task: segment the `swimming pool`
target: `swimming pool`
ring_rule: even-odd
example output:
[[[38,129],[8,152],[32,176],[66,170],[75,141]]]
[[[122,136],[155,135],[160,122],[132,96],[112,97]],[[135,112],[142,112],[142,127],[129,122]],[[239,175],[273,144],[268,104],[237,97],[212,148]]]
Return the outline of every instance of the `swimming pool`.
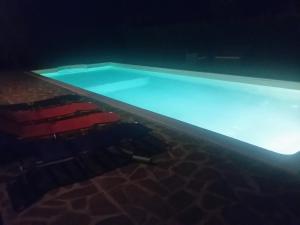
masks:
[[[300,87],[299,83],[226,75],[184,71],[111,63],[105,63],[87,66],[64,67],[55,69],[35,71],[37,73],[49,78],[95,93],[177,120],[245,142],[258,147],[284,155],[296,154],[300,149]]]

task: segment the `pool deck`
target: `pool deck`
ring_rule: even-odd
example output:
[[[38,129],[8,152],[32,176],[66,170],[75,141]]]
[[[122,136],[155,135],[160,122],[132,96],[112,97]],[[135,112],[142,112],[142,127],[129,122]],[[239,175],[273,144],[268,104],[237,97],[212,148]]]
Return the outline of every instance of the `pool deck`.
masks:
[[[128,225],[190,225],[194,224],[209,225],[300,225],[300,182],[299,178],[278,169],[239,155],[219,146],[203,140],[196,140],[181,133],[173,131],[118,109],[111,108],[127,120],[136,120],[152,128],[156,134],[163,138],[170,146],[167,152],[157,157],[157,165],[132,164],[107,173],[84,182],[59,188],[48,193],[39,201],[21,213],[17,214],[12,210],[5,188],[5,182],[11,178],[16,172],[14,165],[0,167],[0,209],[5,225],[113,225],[117,224]],[[0,74],[0,103],[14,103],[44,99],[70,92],[68,91],[25,74],[25,73]]]

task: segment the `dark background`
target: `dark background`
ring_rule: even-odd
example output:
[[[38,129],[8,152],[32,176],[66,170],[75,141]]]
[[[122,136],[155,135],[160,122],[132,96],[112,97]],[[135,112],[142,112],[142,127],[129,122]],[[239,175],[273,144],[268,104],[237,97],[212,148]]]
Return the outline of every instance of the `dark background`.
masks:
[[[212,0],[208,1],[158,0],[145,1],[141,0],[109,0],[105,1],[77,0],[70,1],[66,0],[0,0],[0,70],[25,70],[58,66],[70,64],[92,63],[104,61],[114,61],[168,67],[181,68],[268,77],[291,80],[300,80],[300,69],[299,65],[300,53],[300,1],[294,0],[275,0],[271,1],[257,0]],[[241,58],[237,60],[214,58],[218,56],[237,56]]]

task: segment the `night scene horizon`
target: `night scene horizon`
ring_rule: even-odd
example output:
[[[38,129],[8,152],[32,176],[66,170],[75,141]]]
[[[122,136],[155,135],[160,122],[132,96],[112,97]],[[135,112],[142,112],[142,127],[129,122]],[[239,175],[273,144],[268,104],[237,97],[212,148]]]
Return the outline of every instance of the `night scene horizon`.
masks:
[[[180,0],[114,0],[108,1],[84,0],[27,0],[0,0],[0,225],[247,225],[300,225],[300,1],[294,0],[241,1],[237,0],[186,1]]]

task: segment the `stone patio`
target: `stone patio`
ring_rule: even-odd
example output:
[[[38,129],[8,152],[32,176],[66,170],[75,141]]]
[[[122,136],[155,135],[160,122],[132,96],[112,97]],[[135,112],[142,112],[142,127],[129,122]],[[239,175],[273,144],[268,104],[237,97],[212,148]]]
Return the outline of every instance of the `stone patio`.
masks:
[[[196,140],[158,125],[117,109],[112,109],[120,114],[123,119],[130,120],[134,119],[152,128],[154,133],[163,139],[170,147],[167,152],[156,157],[156,165],[132,164],[86,181],[57,189],[48,193],[39,201],[19,214],[12,210],[5,188],[5,182],[18,172],[13,164],[0,168],[0,208],[5,225],[137,225],[191,225],[195,224],[204,225],[300,225],[300,183],[299,178],[280,170],[229,151],[221,146],[216,145],[203,140]],[[68,93],[67,91],[22,73],[13,73],[0,76],[0,103],[14,103],[38,100]]]

